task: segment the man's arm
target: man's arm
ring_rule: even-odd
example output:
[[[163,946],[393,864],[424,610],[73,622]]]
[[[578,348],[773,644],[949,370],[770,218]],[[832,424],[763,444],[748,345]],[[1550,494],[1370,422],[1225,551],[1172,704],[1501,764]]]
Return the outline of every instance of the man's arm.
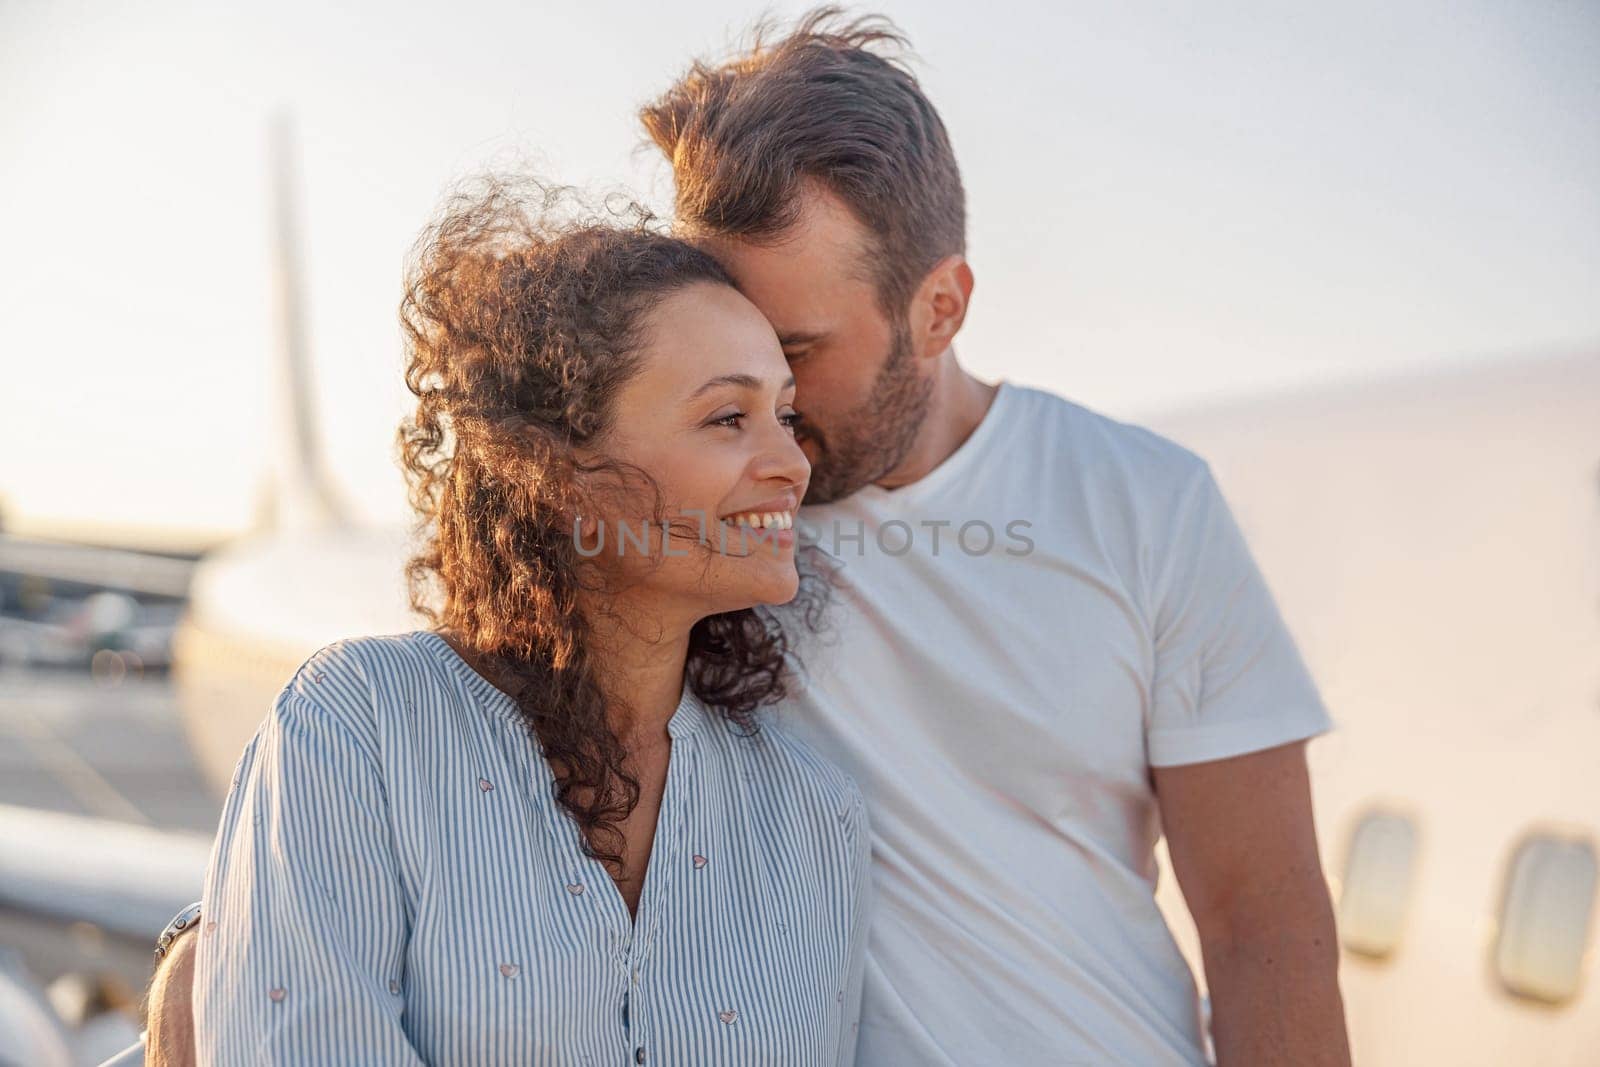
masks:
[[[189,929],[178,934],[157,966],[147,991],[146,1010],[145,1067],[196,1067],[192,998],[196,936]]]
[[[1348,1067],[1350,1055],[1337,976],[1338,950],[1332,907],[1319,860],[1303,740],[1225,759],[1152,769],[1173,869],[1198,929],[1212,1008],[1212,1032],[1219,1067]]]

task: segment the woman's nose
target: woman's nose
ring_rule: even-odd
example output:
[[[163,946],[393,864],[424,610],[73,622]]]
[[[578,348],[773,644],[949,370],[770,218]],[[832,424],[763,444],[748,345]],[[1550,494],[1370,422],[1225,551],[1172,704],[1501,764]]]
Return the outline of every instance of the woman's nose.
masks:
[[[753,476],[763,481],[781,479],[791,483],[798,490],[802,490],[809,478],[810,464],[790,429],[775,422],[773,429],[762,437],[761,450],[752,467]]]

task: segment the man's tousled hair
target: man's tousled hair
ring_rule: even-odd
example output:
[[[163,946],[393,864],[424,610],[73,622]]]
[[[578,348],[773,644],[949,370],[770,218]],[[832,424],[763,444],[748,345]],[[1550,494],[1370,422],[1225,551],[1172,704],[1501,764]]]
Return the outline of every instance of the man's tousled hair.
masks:
[[[770,22],[756,26],[748,49],[721,63],[696,62],[670,89],[640,112],[646,131],[674,166],[677,220],[690,232],[763,242],[781,240],[795,223],[806,183],[818,182],[843,201],[872,236],[873,246],[864,250],[885,311],[897,318],[930,268],[944,256],[965,251],[965,196],[946,129],[903,58],[908,42],[892,23],[878,15],[847,19],[838,8],[815,9],[779,38]]]

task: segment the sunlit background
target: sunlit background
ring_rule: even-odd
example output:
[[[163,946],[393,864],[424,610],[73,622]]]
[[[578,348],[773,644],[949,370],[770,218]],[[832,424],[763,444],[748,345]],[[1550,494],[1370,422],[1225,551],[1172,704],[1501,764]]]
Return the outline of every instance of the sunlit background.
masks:
[[[1362,2],[1331,4],[885,4],[918,52],[917,70],[950,129],[968,190],[971,254],[979,284],[959,354],[979,374],[1046,386],[1114,414],[1131,416],[1234,394],[1368,376],[1408,366],[1580,348],[1600,339],[1600,7],[1592,3]],[[449,181],[484,164],[531,160],[548,176],[599,190],[626,187],[659,208],[669,203],[669,176],[633,117],[693,56],[722,51],[760,10],[751,4],[100,4],[2,0],[0,13],[0,204],[6,241],[0,271],[10,446],[0,464],[0,502],[8,528],[194,544],[246,525],[268,428],[262,403],[271,338],[266,123],[282,107],[297,129],[310,343],[333,476],[366,515],[392,519],[401,506],[390,441],[403,406],[396,313],[403,256]]]
[[[1343,976],[1360,1062],[1582,1065],[1600,1044],[1593,939],[1600,745],[1600,3],[1570,2],[954,4],[878,4],[911,38],[914,68],[947,123],[965,179],[976,293],[957,353],[978,376],[1041,386],[1118,418],[1146,422],[1201,450],[1220,475],[1342,730],[1313,747],[1319,825],[1346,952]],[[723,55],[763,11],[747,4],[104,4],[0,0],[0,329],[6,446],[0,453],[0,1062],[9,1019],[40,1018],[38,1063],[94,1063],[130,1039],[153,936],[177,907],[195,897],[232,760],[290,671],[321,642],[395,622],[403,486],[391,450],[406,405],[397,312],[406,251],[451,182],[487,166],[527,167],[600,196],[622,190],[668,214],[671,172],[645,143],[635,113],[696,57]],[[296,233],[308,374],[303,400],[328,488],[274,497],[296,473],[284,420],[276,256],[283,233]],[[275,162],[288,163],[288,209],[273,198]]]

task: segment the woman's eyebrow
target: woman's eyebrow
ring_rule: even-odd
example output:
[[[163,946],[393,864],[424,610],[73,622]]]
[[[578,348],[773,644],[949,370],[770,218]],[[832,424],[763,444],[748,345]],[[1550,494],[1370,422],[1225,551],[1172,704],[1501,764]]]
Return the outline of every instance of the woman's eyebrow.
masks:
[[[750,389],[759,389],[763,383],[761,378],[745,373],[733,373],[715,377],[706,381],[689,395],[687,399],[693,400],[710,390],[720,386],[727,385]],[[791,374],[780,386],[780,390],[789,388],[795,384],[795,377]]]

